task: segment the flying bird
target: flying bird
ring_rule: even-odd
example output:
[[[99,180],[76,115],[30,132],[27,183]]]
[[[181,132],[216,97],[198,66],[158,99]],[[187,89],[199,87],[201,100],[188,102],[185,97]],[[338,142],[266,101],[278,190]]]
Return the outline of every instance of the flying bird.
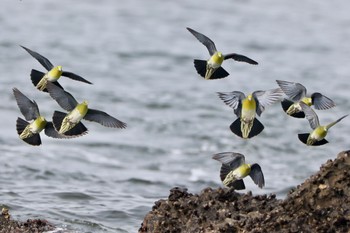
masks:
[[[42,65],[47,71],[48,72],[44,73],[34,69],[32,69],[31,74],[31,78],[32,82],[37,89],[47,92],[46,87],[47,83],[50,82],[63,89],[63,87],[57,82],[60,77],[63,76],[67,77],[74,80],[84,82],[89,84],[93,84],[92,83],[78,75],[75,74],[71,72],[65,71],[62,70],[62,66],[55,66],[46,58],[38,53],[27,48],[23,46],[20,46],[24,49]]]
[[[29,144],[35,146],[41,145],[41,140],[40,133],[43,129],[47,136],[54,138],[67,138],[67,137],[58,133],[54,128],[52,122],[47,122],[45,118],[40,114],[38,106],[36,102],[31,100],[22,93],[16,88],[13,88],[13,93],[15,97],[18,106],[21,112],[26,120],[21,119],[23,118],[18,117],[16,123],[16,129],[20,139]],[[32,121],[31,123],[27,121]]]
[[[283,110],[289,115],[293,117],[300,118],[304,118],[305,115],[300,106],[300,103],[303,102],[309,106],[314,106],[318,110],[325,110],[334,107],[335,105],[334,101],[320,93],[316,92],[311,94],[311,96],[307,96],[307,90],[302,84],[288,81],[276,80],[278,84],[283,91],[290,100],[285,99],[281,102]]]
[[[212,158],[222,163],[220,171],[220,178],[222,182],[225,186],[230,187],[236,190],[241,190],[245,189],[245,185],[243,179],[244,178],[249,175],[253,181],[259,188],[263,188],[265,185],[264,176],[261,168],[259,164],[253,163],[255,164],[248,164],[245,162],[245,158],[243,154],[232,152],[221,152],[223,153],[214,154]]]
[[[79,104],[71,94],[56,86],[51,83],[47,83],[47,89],[51,97],[64,109],[69,112],[67,114],[59,111],[55,111],[53,115],[53,123],[55,128],[59,133],[67,135],[76,134],[81,134],[86,133],[87,129],[81,122],[82,119],[95,122],[107,127],[120,128],[126,128],[126,124],[104,112],[99,110],[88,108],[88,102],[84,101]]]
[[[238,117],[230,126],[231,131],[238,136],[245,139],[253,137],[261,133],[264,127],[260,121],[256,117],[256,113],[259,117],[267,106],[271,105],[278,101],[281,101],[283,94],[281,88],[271,89],[272,90],[262,91],[260,90],[246,96],[245,94],[239,91],[227,92],[218,92],[219,98],[223,100],[225,104],[233,108],[235,115]]]
[[[200,75],[206,79],[217,79],[224,78],[230,74],[223,68],[221,66],[224,60],[230,59],[234,59],[235,61],[244,62],[255,65],[259,63],[243,55],[238,54],[234,53],[226,54],[222,54],[222,52],[217,51],[216,47],[213,41],[206,36],[192,29],[187,27],[187,30],[193,35],[204,45],[205,45],[209,52],[210,56],[209,60],[202,60],[194,59],[194,65],[199,75]]]
[[[327,125],[320,125],[319,120],[317,115],[312,108],[303,102],[300,102],[300,105],[310,125],[313,130],[311,133],[307,133],[299,134],[298,135],[299,140],[305,144],[311,146],[317,146],[326,144],[328,142],[325,138],[330,128],[339,122],[344,118],[348,116],[347,114],[343,116],[337,120]]]

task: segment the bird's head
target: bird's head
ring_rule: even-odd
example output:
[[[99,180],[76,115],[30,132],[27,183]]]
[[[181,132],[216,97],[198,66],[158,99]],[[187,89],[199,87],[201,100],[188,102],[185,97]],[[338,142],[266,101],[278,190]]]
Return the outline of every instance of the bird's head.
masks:
[[[252,94],[249,94],[247,97],[248,100],[251,101],[252,101],[253,97]]]

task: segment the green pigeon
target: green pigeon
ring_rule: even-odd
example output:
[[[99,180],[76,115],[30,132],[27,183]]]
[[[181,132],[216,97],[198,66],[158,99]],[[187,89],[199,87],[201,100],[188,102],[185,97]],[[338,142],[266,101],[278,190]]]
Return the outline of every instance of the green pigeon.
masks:
[[[276,102],[281,101],[283,94],[282,90],[279,88],[269,90],[265,91],[255,91],[251,94],[245,96],[245,94],[239,91],[227,92],[218,92],[219,98],[224,101],[224,103],[233,108],[234,112],[238,118],[231,124],[230,128],[233,133],[240,137],[245,139],[250,138],[259,134],[263,131],[264,127],[260,121],[256,119],[256,115],[260,116],[267,106],[274,104]]]
[[[304,118],[305,114],[302,110],[300,105],[301,101],[309,106],[314,106],[318,110],[324,110],[332,108],[336,105],[333,100],[322,94],[318,92],[312,93],[310,97],[307,94],[307,90],[302,84],[298,83],[280,80],[276,80],[277,83],[283,91],[288,98],[289,99],[285,99],[281,102],[283,110],[289,115],[296,118]]]
[[[310,133],[297,134],[300,141],[309,146],[318,146],[326,144],[328,142],[325,138],[330,128],[339,122],[344,118],[348,116],[349,115],[345,115],[333,122],[326,125],[320,125],[318,117],[314,110],[308,105],[303,102],[299,102],[302,110],[305,114],[306,117],[309,122],[310,126],[310,127],[314,130]]]
[[[244,62],[254,65],[256,65],[259,63],[243,55],[237,54],[236,53],[224,54],[221,52],[217,51],[216,47],[214,43],[211,39],[204,35],[192,29],[187,27],[187,30],[203,44],[208,49],[210,56],[209,60],[202,60],[194,59],[194,65],[199,75],[205,78],[206,80],[211,79],[219,79],[227,77],[230,74],[223,68],[221,66],[224,60],[230,59],[234,59],[235,61]]]
[[[102,111],[88,108],[88,102],[84,101],[79,104],[71,94],[56,86],[51,83],[47,83],[47,89],[51,97],[64,109],[69,112],[67,114],[59,111],[55,111],[53,115],[53,123],[55,128],[59,133],[67,135],[74,134],[81,134],[86,133],[87,129],[81,122],[82,119],[95,122],[107,127],[120,128],[126,128],[126,123],[119,120]]]
[[[245,185],[242,179],[249,175],[253,181],[259,188],[263,188],[265,185],[264,176],[261,168],[259,164],[253,163],[255,164],[248,164],[245,162],[245,158],[243,154],[232,152],[221,152],[223,153],[214,154],[212,158],[222,163],[220,174],[220,178],[224,185],[232,188],[236,190],[241,190],[245,189]]]
[[[42,65],[47,71],[48,72],[44,73],[34,69],[32,69],[31,74],[31,78],[32,82],[37,89],[47,92],[46,87],[47,83],[50,82],[54,84],[63,89],[63,87],[57,82],[60,77],[63,76],[67,77],[74,80],[84,82],[89,84],[93,84],[92,83],[78,75],[75,74],[71,72],[65,71],[62,70],[62,66],[55,66],[46,58],[38,53],[27,48],[23,46],[20,46],[24,49]]]
[[[59,134],[54,128],[52,122],[49,122],[40,114],[38,106],[36,102],[31,100],[22,93],[16,88],[13,88],[13,93],[15,97],[18,106],[21,112],[26,120],[21,119],[23,118],[18,117],[16,123],[16,127],[19,138],[30,145],[37,146],[41,145],[40,131],[45,130],[46,135],[53,138],[67,138],[67,136]],[[32,121],[31,123],[27,121]]]

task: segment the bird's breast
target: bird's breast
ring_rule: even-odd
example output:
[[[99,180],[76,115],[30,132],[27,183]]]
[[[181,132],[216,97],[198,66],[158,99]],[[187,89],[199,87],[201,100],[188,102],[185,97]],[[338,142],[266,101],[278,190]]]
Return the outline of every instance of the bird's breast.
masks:
[[[29,127],[30,127],[30,131],[34,134],[40,133],[45,127],[47,122],[46,121],[39,118],[38,118],[32,122]]]
[[[244,99],[242,102],[241,118],[244,120],[251,120],[255,118],[256,112],[256,102],[252,99],[253,100]]]
[[[62,75],[62,71],[61,71],[56,67],[52,68],[47,74],[47,77],[49,81],[53,82],[58,80],[61,76]]]
[[[321,126],[317,127],[311,134],[310,137],[311,137],[319,141],[320,140],[321,140],[326,137],[327,133],[327,130],[324,128],[326,127]]]
[[[77,107],[75,108],[69,113],[67,117],[70,122],[73,123],[77,123],[81,121],[86,114],[87,113],[87,109],[86,111],[80,111],[80,110],[77,105]]]
[[[218,53],[215,53],[215,55],[214,53],[208,61],[208,66],[209,64],[212,68],[216,68],[220,67],[223,62],[224,58],[223,56],[219,56]]]

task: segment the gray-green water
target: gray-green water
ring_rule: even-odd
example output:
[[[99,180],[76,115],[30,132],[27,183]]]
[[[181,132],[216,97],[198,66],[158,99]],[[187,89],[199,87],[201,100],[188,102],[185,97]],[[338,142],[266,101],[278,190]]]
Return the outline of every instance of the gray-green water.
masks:
[[[103,0],[99,1],[3,0],[0,9],[0,115],[0,203],[10,207],[12,215],[17,219],[44,218],[62,228],[75,232],[136,232],[145,216],[157,199],[167,197],[169,188],[183,186],[196,193],[208,186],[215,188],[221,186],[219,175],[220,164],[210,158],[213,153],[231,151],[243,153],[249,162],[259,162],[265,175],[266,187],[260,191],[248,177],[246,182],[247,190],[252,190],[254,194],[276,193],[283,198],[290,188],[302,181],[318,169],[321,164],[349,146],[348,134],[350,122],[347,118],[330,130],[328,137],[330,143],[321,147],[307,147],[299,142],[296,135],[309,130],[308,121],[286,117],[279,104],[267,109],[259,120],[266,126],[262,134],[246,142],[232,134],[228,128],[234,117],[232,110],[221,102],[215,92],[239,90],[247,93],[276,87],[275,79],[302,82],[310,92],[319,91],[335,100],[338,106],[330,111],[318,111],[321,123],[332,121],[350,112],[349,94],[350,58],[350,2],[336,0],[331,2],[311,0],[300,2],[270,0],[254,1],[156,1],[125,1]],[[62,110],[49,96],[36,90],[29,79],[30,69],[44,69],[18,45],[24,45],[46,56],[53,63],[81,75],[95,84],[89,85],[62,78],[60,83],[80,101],[87,99],[91,107],[105,111],[129,124],[126,130],[109,129],[90,122],[85,123],[89,130],[89,135],[72,140],[54,140],[42,134],[43,146],[33,148],[19,140],[15,130],[15,119],[21,115],[12,94],[12,88],[16,87],[29,97],[36,100],[43,115],[50,119],[54,110]],[[226,79],[210,81],[198,77],[192,63],[194,58],[206,59],[209,55],[206,49],[184,27],[191,27],[210,37],[223,52],[238,52],[256,60],[261,64],[254,66],[225,60],[224,67],[231,75]]]

